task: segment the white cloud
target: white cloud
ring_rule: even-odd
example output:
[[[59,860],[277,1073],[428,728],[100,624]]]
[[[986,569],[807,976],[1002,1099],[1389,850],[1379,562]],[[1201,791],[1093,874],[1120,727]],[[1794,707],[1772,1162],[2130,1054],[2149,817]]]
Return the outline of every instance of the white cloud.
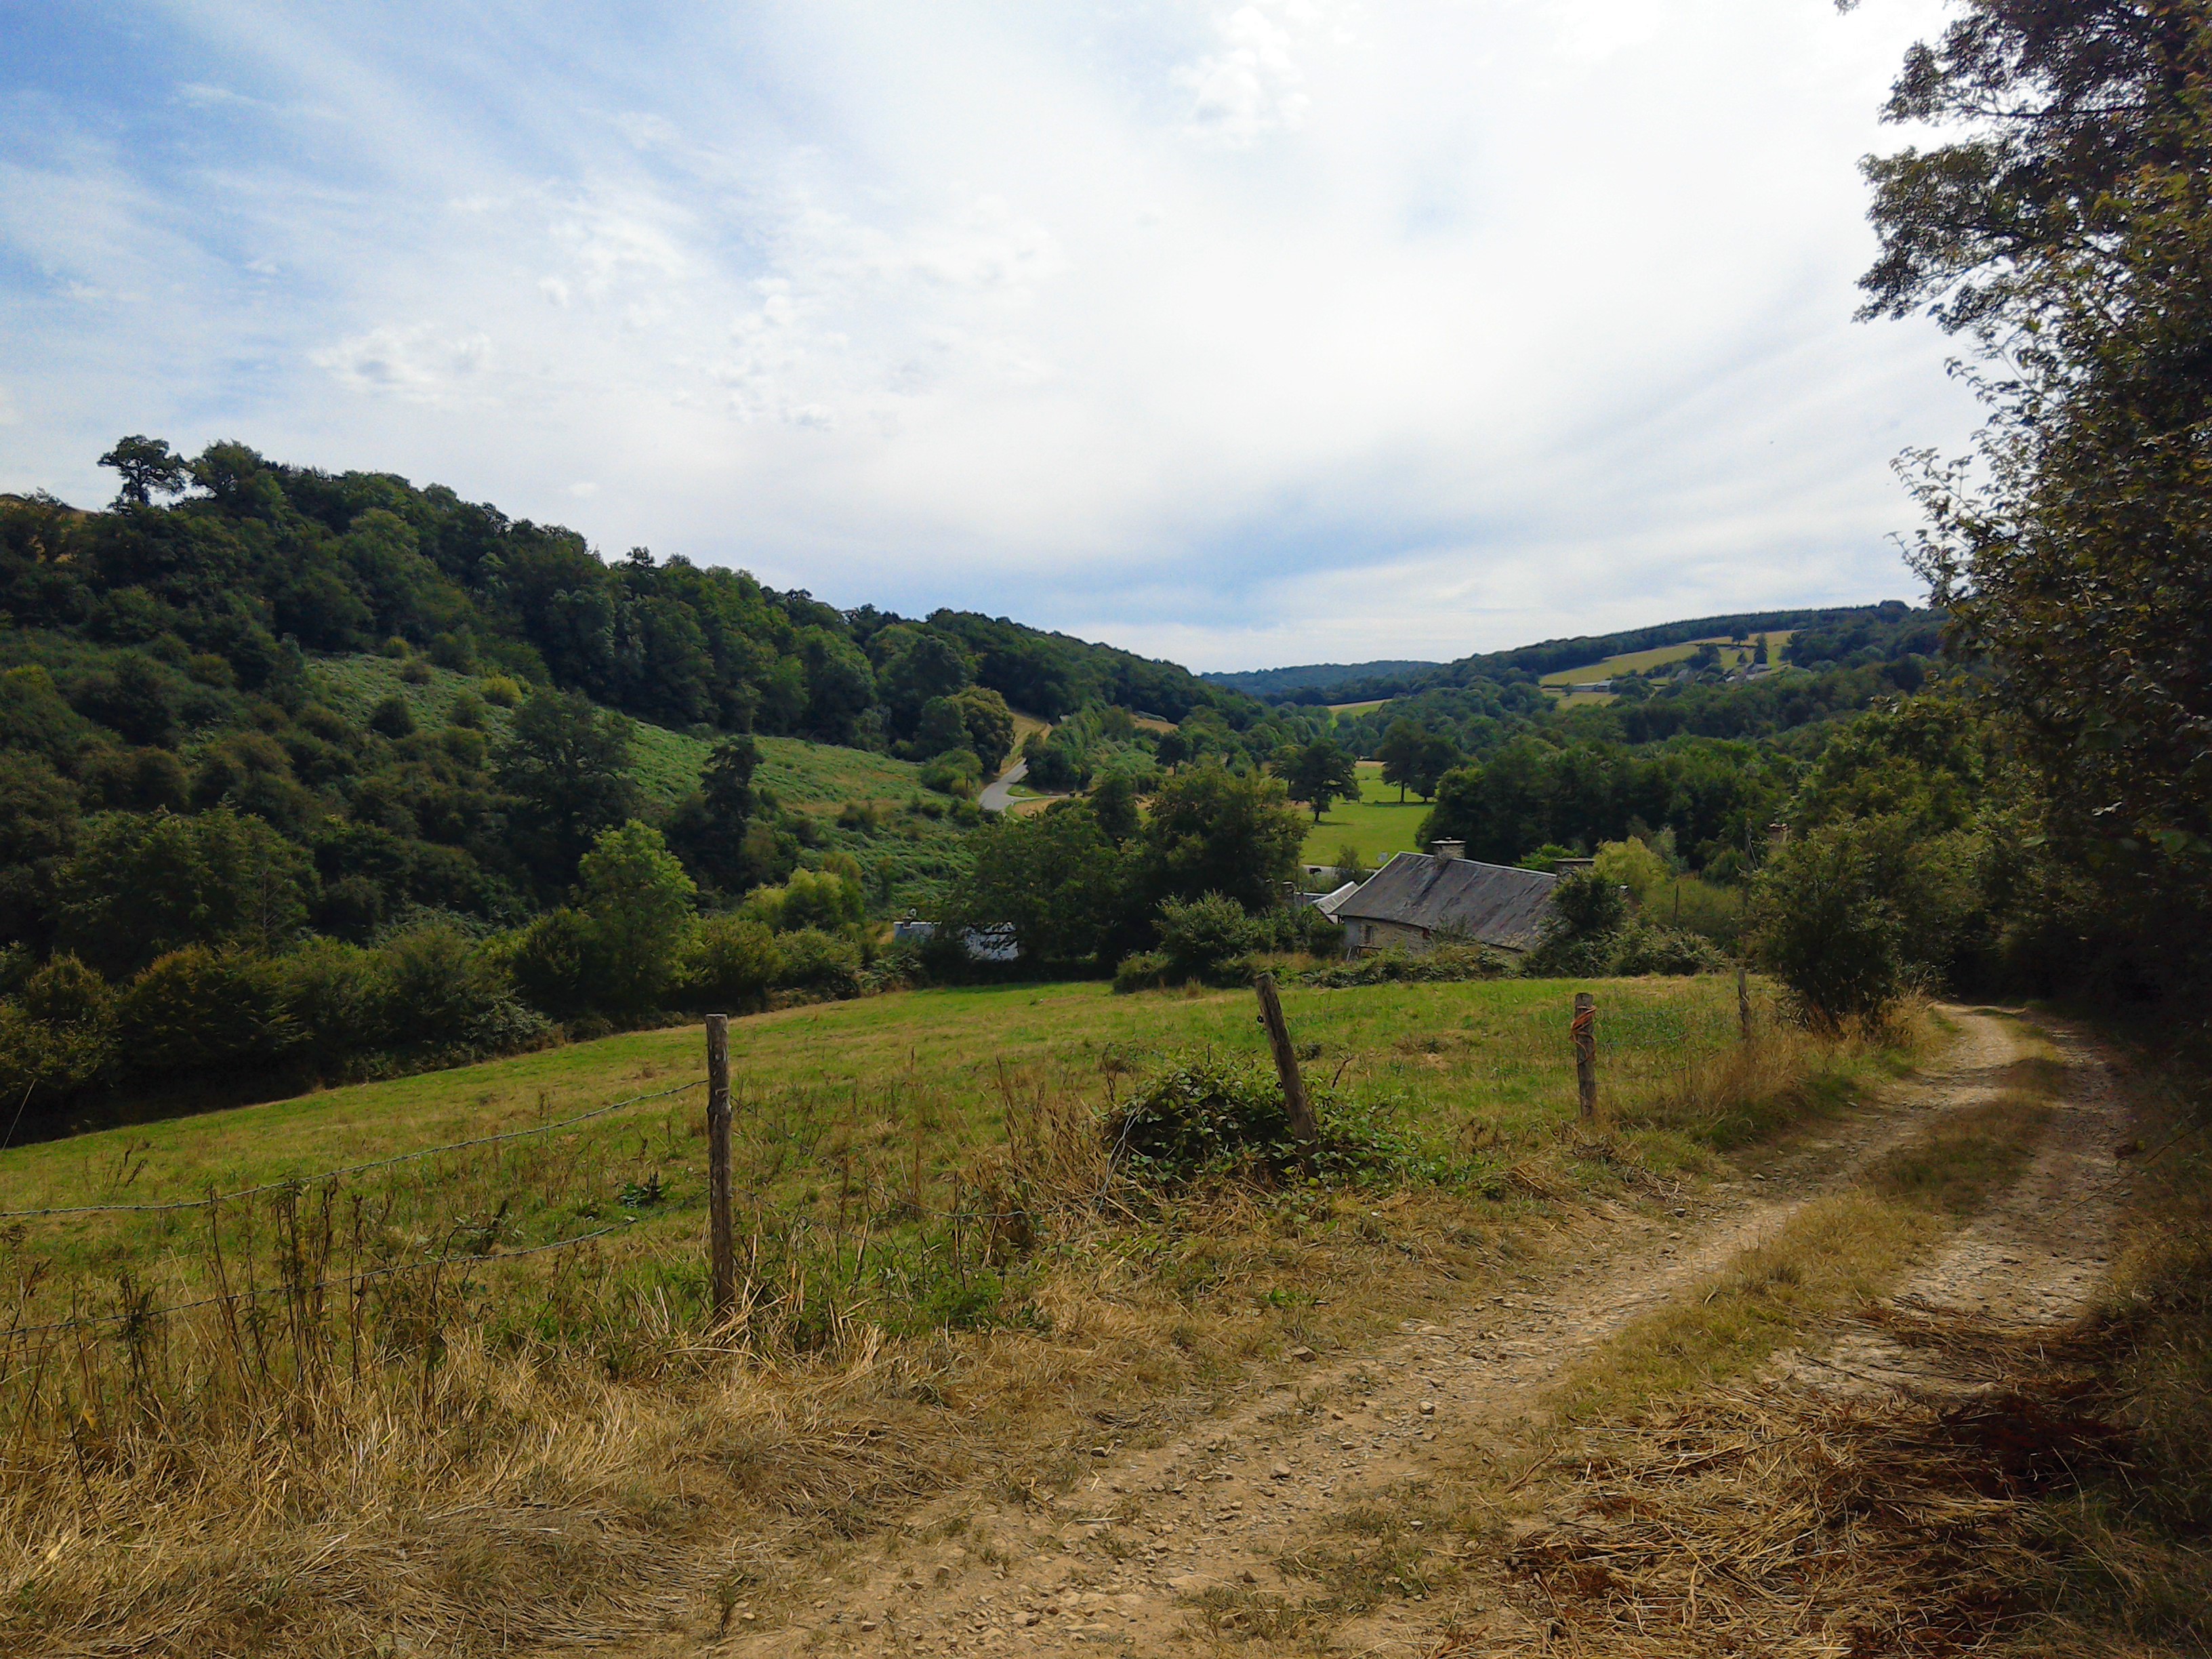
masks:
[[[1242,148],[1273,131],[1301,127],[1312,107],[1302,59],[1322,20],[1322,9],[1309,0],[1252,0],[1215,19],[1216,50],[1176,71],[1175,80],[1191,94],[1190,128],[1195,134]]]
[[[382,325],[309,354],[309,361],[355,392],[393,395],[414,401],[432,403],[449,400],[459,388],[482,373],[492,356],[492,341],[482,331],[452,337],[442,337],[433,325],[420,324],[404,326]]]
[[[91,462],[118,430],[161,430],[182,445],[234,435],[305,463],[391,468],[627,545],[738,563],[844,604],[969,605],[1229,666],[1285,657],[1449,655],[1566,630],[1795,598],[1869,599],[1911,591],[1882,535],[1911,519],[1886,463],[1905,443],[1954,441],[1970,415],[1925,329],[1852,325],[1852,277],[1871,253],[1856,157],[1888,141],[1873,115],[1905,41],[1941,21],[1937,0],[1869,0],[1847,19],[1807,2],[1408,0],[1391,8],[1266,0],[1186,12],[948,3],[907,14],[839,3],[692,18],[679,38],[562,7],[496,24],[441,9],[301,16],[261,0],[176,6],[195,84],[251,91],[176,154],[205,157],[168,175],[161,145],[117,146],[96,108],[0,125],[0,243],[27,283],[0,276],[11,384],[42,416],[0,443],[0,484],[105,495]]]

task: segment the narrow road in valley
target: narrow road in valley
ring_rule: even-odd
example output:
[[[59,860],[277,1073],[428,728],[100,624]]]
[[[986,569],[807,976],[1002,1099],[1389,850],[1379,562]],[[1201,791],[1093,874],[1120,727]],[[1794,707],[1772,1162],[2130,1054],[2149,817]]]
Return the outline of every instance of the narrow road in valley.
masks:
[[[974,1490],[949,1494],[917,1516],[896,1552],[866,1552],[806,1603],[744,1607],[714,1651],[752,1655],[1095,1651],[1159,1654],[1205,1629],[1194,1604],[1214,1586],[1300,1595],[1273,1565],[1360,1499],[1436,1468],[1440,1439],[1462,1446],[1511,1431],[1572,1363],[1778,1231],[1803,1206],[1943,1116],[2002,1097],[2027,1046],[2017,1024],[1986,1012],[1950,1010],[1959,1032],[1947,1053],[1878,1101],[1792,1146],[1747,1179],[1720,1184],[1662,1216],[1622,1206],[1586,1230],[1589,1254],[1563,1271],[1492,1286],[1432,1320],[1408,1321],[1394,1339],[1364,1352],[1310,1360],[1249,1382],[1224,1410],[1155,1446],[1103,1453],[1077,1489],[1041,1508]],[[2099,1062],[2084,1043],[2060,1039],[2069,1081],[2051,1130],[2029,1173],[1914,1279],[1914,1288],[1965,1307],[2052,1316],[2079,1304],[2100,1277],[2118,1192],[2111,1168],[2116,1121]],[[1409,1655],[1431,1651],[1438,1639],[1419,1602],[1407,1600],[1335,1632],[1346,1651]],[[1831,1354],[1828,1363],[1862,1372],[1904,1363],[1869,1342],[1859,1352]],[[932,1522],[967,1517],[951,1537]]]
[[[985,811],[1005,812],[1013,805],[1012,787],[1027,775],[1026,760],[1016,759],[1000,776],[984,787],[979,799],[979,805]]]

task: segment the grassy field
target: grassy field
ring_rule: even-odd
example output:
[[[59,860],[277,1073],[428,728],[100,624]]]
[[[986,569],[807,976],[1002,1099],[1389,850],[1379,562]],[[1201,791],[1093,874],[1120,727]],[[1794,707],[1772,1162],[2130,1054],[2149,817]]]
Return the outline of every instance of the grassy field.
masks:
[[[1172,1053],[1197,1048],[1259,1060],[1267,1050],[1244,991],[1115,998],[1100,983],[927,991],[788,1010],[732,1022],[732,1066],[743,1164],[759,1165],[799,1114],[868,1128],[878,1179],[912,1177],[905,1136],[876,1133],[919,1112],[930,1122],[925,1175],[940,1178],[1005,1136],[1007,1073],[1099,1099]],[[410,1079],[350,1086],[258,1106],[89,1134],[0,1152],[0,1186],[11,1209],[98,1203],[156,1204],[296,1177],[444,1143],[525,1128],[694,1081],[704,1074],[701,1030],[689,1026],[617,1036]],[[1476,1120],[1486,1124],[1480,1161],[1510,1163],[1518,1146],[1542,1142],[1572,1111],[1575,1092],[1563,1028],[1570,988],[1545,981],[1283,992],[1300,1041],[1345,1091],[1375,1101],[1393,1127],[1439,1156],[1451,1154]],[[659,1173],[666,1198],[629,1223],[641,1240],[695,1231],[704,1198],[699,1094],[647,1103],[554,1138],[562,1178],[548,1187],[543,1141],[410,1166],[368,1183],[407,1212],[440,1215],[508,1170],[518,1177],[506,1237],[533,1245],[572,1231],[586,1210],[611,1212],[623,1189]],[[1733,985],[1718,979],[1619,982],[1605,990],[1609,1077],[1626,1105],[1642,1098],[1687,1054],[1724,1047],[1735,1019]],[[65,1218],[41,1223],[38,1248],[52,1260],[91,1267],[141,1249],[162,1254],[205,1224],[190,1211],[146,1216]],[[802,1203],[819,1170],[793,1170],[775,1201]]]
[[[322,1181],[331,1167],[532,1126],[699,1080],[703,1044],[696,1027],[636,1034],[450,1072],[0,1153],[6,1205],[158,1204],[297,1176],[272,1191],[175,1211],[19,1218],[0,1232],[0,1646],[14,1650],[487,1653],[715,1628],[758,1596],[811,1594],[851,1545],[963,1480],[1029,1495],[1074,1490],[1103,1432],[1174,1401],[1189,1408],[1298,1344],[1332,1350],[1563,1249],[1559,1203],[1579,1194],[1646,1208],[1719,1163],[1743,1136],[1848,1093],[1877,1056],[1816,1048],[1777,1028],[1753,1050],[1735,1043],[1733,984],[1717,980],[1609,982],[1599,988],[1607,1133],[1577,1124],[1566,1025],[1573,985],[1533,981],[1285,992],[1285,1008],[1329,1119],[1377,1159],[1358,1178],[1161,1193],[1118,1172],[1103,1115],[1163,1066],[1202,1055],[1264,1064],[1249,992],[1114,997],[1097,984],[925,991],[733,1022],[741,1316],[713,1332],[705,1310],[702,1099],[696,1086],[565,1128]]]
[[[1302,856],[1304,863],[1334,864],[1341,846],[1352,844],[1370,866],[1378,866],[1395,852],[1419,850],[1416,838],[1431,805],[1409,793],[1401,805],[1398,788],[1383,784],[1380,762],[1363,761],[1357,763],[1363,792],[1359,802],[1339,801],[1317,823],[1310,826]]]
[[[1544,675],[1540,683],[1547,688],[1567,689],[1610,678],[1615,675],[1646,672],[1650,669],[1686,660],[1703,643],[1718,646],[1723,665],[1731,670],[1741,665],[1751,653],[1748,650],[1733,647],[1726,638],[1716,637],[1633,653],[1621,653],[1595,663]],[[1767,634],[1772,659],[1778,662],[1780,652],[1793,635],[1789,629]]]

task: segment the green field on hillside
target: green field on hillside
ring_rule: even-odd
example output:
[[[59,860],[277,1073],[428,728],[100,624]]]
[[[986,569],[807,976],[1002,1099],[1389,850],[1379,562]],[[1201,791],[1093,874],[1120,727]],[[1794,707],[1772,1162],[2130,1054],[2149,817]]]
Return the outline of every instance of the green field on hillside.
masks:
[[[755,779],[785,806],[819,820],[823,847],[853,854],[869,878],[871,906],[880,915],[898,915],[939,893],[962,865],[963,831],[944,799],[921,789],[919,766],[880,754],[790,738],[756,737],[761,760]],[[310,669],[321,696],[351,720],[362,720],[383,697],[397,694],[425,727],[443,725],[463,691],[481,692],[484,678],[447,671],[422,661],[413,684],[403,676],[404,661],[366,653],[315,659]],[[656,817],[695,787],[714,744],[707,738],[632,720],[633,757],[648,817]],[[848,801],[887,809],[879,827],[842,828],[831,821]],[[483,729],[495,741],[512,718],[509,711],[487,707]],[[896,811],[917,799],[946,810],[937,817]]]
[[[840,805],[848,801],[904,802],[919,789],[920,767],[879,754],[781,737],[757,737],[763,760],[756,778],[790,807]],[[482,692],[483,677],[453,672],[416,659],[427,677],[412,684],[403,676],[404,661],[370,653],[315,659],[312,671],[327,701],[351,719],[361,721],[384,696],[398,695],[420,724],[446,724],[455,700],[463,691]],[[648,799],[665,806],[694,788],[714,743],[710,739],[631,720],[635,769]],[[497,734],[511,718],[507,710],[489,708],[485,730]]]
[[[1407,791],[1407,799],[1401,805],[1399,788],[1382,783],[1381,763],[1364,760],[1358,764],[1363,794],[1359,802],[1340,801],[1316,824],[1310,823],[1301,858],[1307,864],[1334,864],[1341,846],[1353,844],[1370,866],[1379,866],[1395,852],[1416,850],[1419,830],[1431,806]]]
[[[1547,688],[1570,688],[1610,678],[1617,674],[1635,673],[1686,660],[1702,645],[1711,643],[1719,647],[1723,666],[1731,670],[1742,665],[1751,652],[1731,646],[1727,639],[1717,637],[1612,656],[1598,662],[1544,675],[1540,683]],[[1772,659],[1778,662],[1780,652],[1792,636],[1790,630],[1778,630],[1767,634]]]
[[[755,1203],[822,1215],[856,1179],[929,1187],[1005,1139],[1007,1104],[1042,1087],[1103,1106],[1170,1054],[1203,1049],[1262,1061],[1266,1048],[1248,991],[1115,996],[1099,983],[918,991],[733,1020],[731,1042],[739,1166]],[[704,1074],[702,1029],[688,1026],[617,1036],[405,1079],[343,1087],[276,1103],[88,1134],[0,1152],[0,1185],[9,1209],[105,1202],[155,1204],[293,1178],[432,1146],[520,1129],[695,1082]],[[1566,1028],[1573,987],[1563,981],[1510,981],[1325,990],[1285,988],[1285,1011],[1316,1072],[1436,1154],[1450,1154],[1475,1118],[1498,1158],[1542,1142],[1574,1115],[1576,1097]],[[392,1166],[345,1181],[379,1206],[383,1225],[426,1239],[503,1199],[500,1243],[515,1249],[608,1224],[688,1254],[704,1203],[703,1093],[694,1088],[565,1131]],[[1710,979],[1610,982],[1601,987],[1607,1086],[1626,1110],[1695,1056],[1733,1041],[1734,984]],[[58,1264],[101,1272],[137,1257],[148,1265],[204,1231],[204,1210],[40,1219],[27,1249]]]

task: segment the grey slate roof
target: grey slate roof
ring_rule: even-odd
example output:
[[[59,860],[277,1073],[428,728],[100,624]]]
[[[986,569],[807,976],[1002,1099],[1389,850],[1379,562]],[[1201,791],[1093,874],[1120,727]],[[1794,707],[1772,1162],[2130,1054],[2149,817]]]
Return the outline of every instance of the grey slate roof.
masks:
[[[1465,933],[1484,945],[1525,951],[1536,945],[1558,877],[1542,872],[1489,864],[1462,858],[1441,860],[1431,854],[1400,853],[1351,894],[1324,906],[1337,921],[1385,921],[1433,932],[1448,928]]]

